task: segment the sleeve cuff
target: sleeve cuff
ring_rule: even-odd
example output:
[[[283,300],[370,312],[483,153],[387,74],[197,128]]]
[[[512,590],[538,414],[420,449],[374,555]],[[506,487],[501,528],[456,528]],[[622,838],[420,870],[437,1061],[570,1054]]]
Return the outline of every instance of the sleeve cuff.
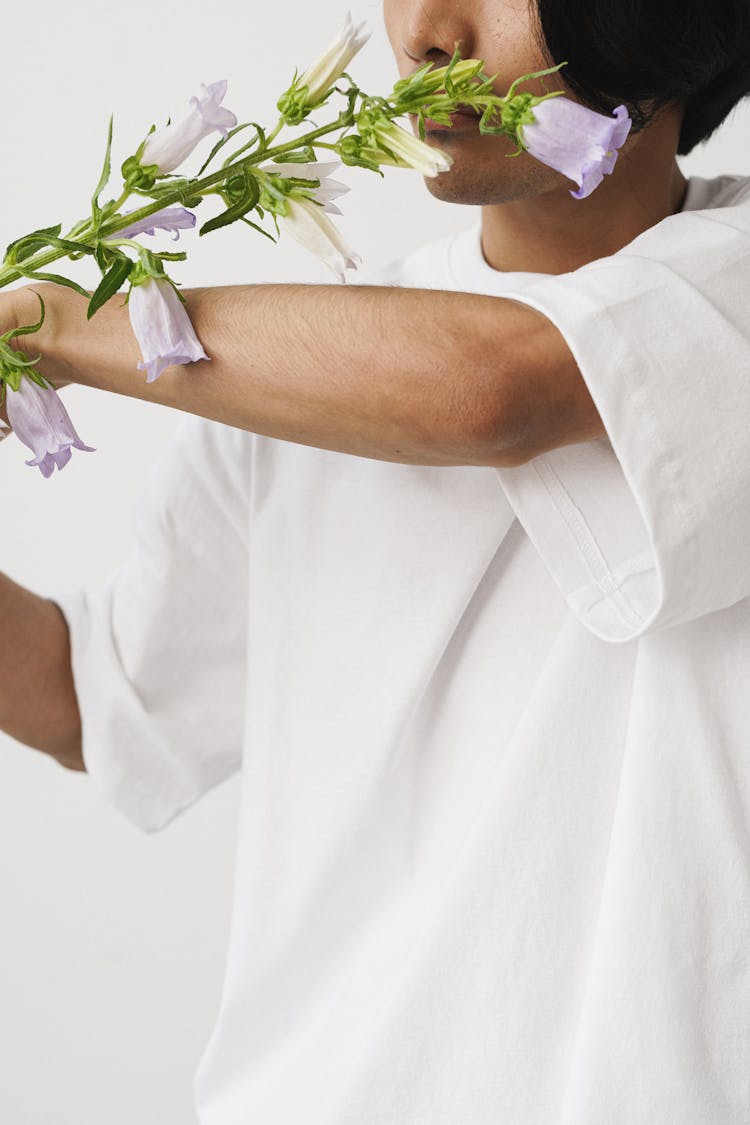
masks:
[[[116,573],[96,596],[82,590],[51,596],[65,617],[70,635],[72,671],[81,715],[83,760],[92,782],[110,804],[146,834],[160,831],[207,790],[224,779],[228,772],[220,759],[202,762],[200,777],[191,767],[191,763],[182,759],[164,736],[157,721],[150,716],[123,672],[109,625]]]
[[[573,612],[594,635],[608,642],[627,642],[649,632],[683,623],[733,604],[750,593],[747,545],[750,540],[750,449],[745,432],[750,411],[750,381],[745,360],[749,342],[720,305],[661,262],[615,254],[571,274],[547,278],[513,297],[547,316],[566,339],[603,422],[608,437],[557,448],[517,467],[496,469],[508,499]]]

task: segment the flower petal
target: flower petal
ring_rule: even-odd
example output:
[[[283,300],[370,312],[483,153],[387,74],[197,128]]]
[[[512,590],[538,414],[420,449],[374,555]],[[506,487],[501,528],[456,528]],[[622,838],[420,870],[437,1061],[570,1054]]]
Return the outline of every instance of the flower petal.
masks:
[[[453,157],[443,151],[428,144],[391,121],[375,123],[374,132],[379,143],[384,145],[393,152],[400,166],[413,168],[426,176],[432,177],[449,170],[453,163]],[[381,163],[391,163],[385,156]]]
[[[32,467],[39,467],[43,476],[49,477],[56,466],[61,470],[71,458],[71,446],[83,451],[95,451],[94,447],[89,447],[82,442],[59,395],[53,387],[41,387],[28,378],[22,377],[18,392],[6,387],[8,418],[17,436],[36,456],[24,463]]]
[[[214,130],[219,130],[224,136],[229,129],[236,127],[237,123],[237,116],[221,105],[228,87],[228,80],[221,80],[207,86],[201,83],[202,93],[198,96],[193,96],[190,100],[190,107],[200,115],[206,134]]]
[[[223,80],[207,86],[202,83],[202,93],[190,99],[191,112],[181,122],[165,126],[147,137],[140,160],[143,166],[156,165],[163,175],[174,171],[192,152],[202,140],[216,130],[224,134],[238,123],[233,113],[220,105],[227,89],[227,81]]]
[[[591,194],[602,181],[604,175],[612,173],[620,150],[630,131],[632,123],[625,106],[617,107],[614,118],[593,111],[564,97],[554,97],[541,102],[533,108],[535,122],[519,127],[519,136],[533,157],[578,183],[578,191],[569,193],[575,198],[582,199]]]
[[[147,382],[154,382],[168,366],[188,364],[203,359],[209,359],[196,335],[184,305],[167,279],[151,279],[131,288],[128,305],[131,324],[142,354],[143,362],[138,364],[138,370],[147,370]]]
[[[268,173],[275,173],[286,178],[307,179],[311,181],[310,188],[300,187],[299,195],[306,194],[322,205],[325,213],[340,215],[343,213],[332,201],[351,191],[350,186],[330,178],[329,173],[343,167],[337,160],[329,162],[285,163],[280,164],[268,163],[261,166],[261,170]],[[312,181],[319,180],[319,186],[313,188]]]
[[[305,70],[298,81],[300,86],[308,86],[306,104],[311,106],[317,103],[338,80],[347,69],[352,60],[370,38],[371,33],[364,22],[357,27],[352,23],[351,12],[347,12],[346,20],[342,28],[319,58]]]
[[[345,282],[345,269],[356,269],[361,262],[360,256],[353,252],[320,206],[306,199],[290,197],[287,201],[288,212],[286,216],[280,216],[281,224],[298,242],[321,259],[336,275],[340,281]]]
[[[125,227],[116,233],[116,238],[133,238],[140,234],[155,235],[157,229],[175,233],[175,238],[179,239],[179,230],[195,228],[197,221],[197,216],[182,206],[166,207],[152,216],[137,221],[130,225]],[[107,237],[115,238],[114,234]],[[123,218],[128,218],[126,213]]]

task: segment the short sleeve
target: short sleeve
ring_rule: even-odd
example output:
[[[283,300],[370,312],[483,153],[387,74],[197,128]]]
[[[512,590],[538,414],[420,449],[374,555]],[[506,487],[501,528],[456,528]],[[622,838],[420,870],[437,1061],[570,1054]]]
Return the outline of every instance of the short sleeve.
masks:
[[[108,801],[144,832],[157,832],[211,788],[240,769],[243,743],[246,657],[247,537],[251,434],[191,415],[185,417],[149,474],[137,498],[133,549],[98,591],[74,590],[51,598],[61,609],[69,627],[73,674],[82,720],[83,758],[91,779]]]
[[[732,205],[678,213],[646,231],[619,252],[566,274],[545,277],[512,297],[547,315],[567,341],[603,422],[607,437],[553,449],[518,467],[497,469],[509,502],[574,613],[593,634],[608,642],[628,642],[646,633],[684,623],[729,606],[750,595],[750,189],[736,194]]]

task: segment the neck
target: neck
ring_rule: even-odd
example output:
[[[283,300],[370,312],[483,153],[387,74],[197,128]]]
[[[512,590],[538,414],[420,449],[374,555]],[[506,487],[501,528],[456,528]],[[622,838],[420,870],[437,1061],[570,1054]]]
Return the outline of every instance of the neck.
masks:
[[[485,259],[492,268],[502,271],[522,271],[556,274],[572,271],[589,262],[615,253],[643,232],[682,208],[688,184],[675,159],[679,118],[670,114],[664,116],[635,137],[622,151],[613,171],[587,199],[577,200],[570,195],[571,182],[532,198],[482,207],[482,246]]]

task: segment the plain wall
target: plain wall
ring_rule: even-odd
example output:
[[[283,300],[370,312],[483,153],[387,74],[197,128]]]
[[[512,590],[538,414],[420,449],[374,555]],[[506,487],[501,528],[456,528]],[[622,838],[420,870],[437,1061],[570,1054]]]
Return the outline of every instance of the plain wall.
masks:
[[[43,755],[0,735],[0,967],[0,1120],[17,1125],[187,1125],[194,1120],[191,1079],[218,1010],[230,916],[238,790],[236,777],[222,784],[161,833],[147,837],[104,802],[85,775],[68,772]],[[100,168],[109,113],[114,112],[117,162],[135,148],[149,125],[180,116],[199,82],[230,79],[228,103],[242,118],[274,123],[274,103],[295,70],[326,45],[347,11],[339,0],[320,0],[314,5],[281,0],[272,5],[199,4],[194,0],[134,1],[121,12],[87,0],[68,5],[39,0],[5,17],[2,205],[0,236],[3,245],[35,226],[71,222],[84,214]],[[42,595],[101,584],[130,548],[134,504],[141,481],[181,418],[179,412],[81,388],[69,388],[64,398],[80,434],[96,454],[76,453],[67,468],[46,481],[23,463],[30,453],[12,437],[0,446],[3,506],[0,569]],[[367,171],[347,170],[341,175],[354,189],[343,201],[341,227],[372,269],[445,232],[462,229],[475,220],[476,210],[435,202],[416,174],[391,169],[384,182]],[[272,281],[329,282],[333,275],[290,240],[275,247],[250,231],[234,227],[193,245],[190,261],[174,273],[187,286]],[[687,175],[750,174],[750,107],[745,102],[710,143],[680,162]],[[397,76],[375,1],[354,8],[356,18],[370,18],[376,34],[351,69],[365,91],[386,93]],[[81,269],[73,275],[90,285],[94,276]]]

